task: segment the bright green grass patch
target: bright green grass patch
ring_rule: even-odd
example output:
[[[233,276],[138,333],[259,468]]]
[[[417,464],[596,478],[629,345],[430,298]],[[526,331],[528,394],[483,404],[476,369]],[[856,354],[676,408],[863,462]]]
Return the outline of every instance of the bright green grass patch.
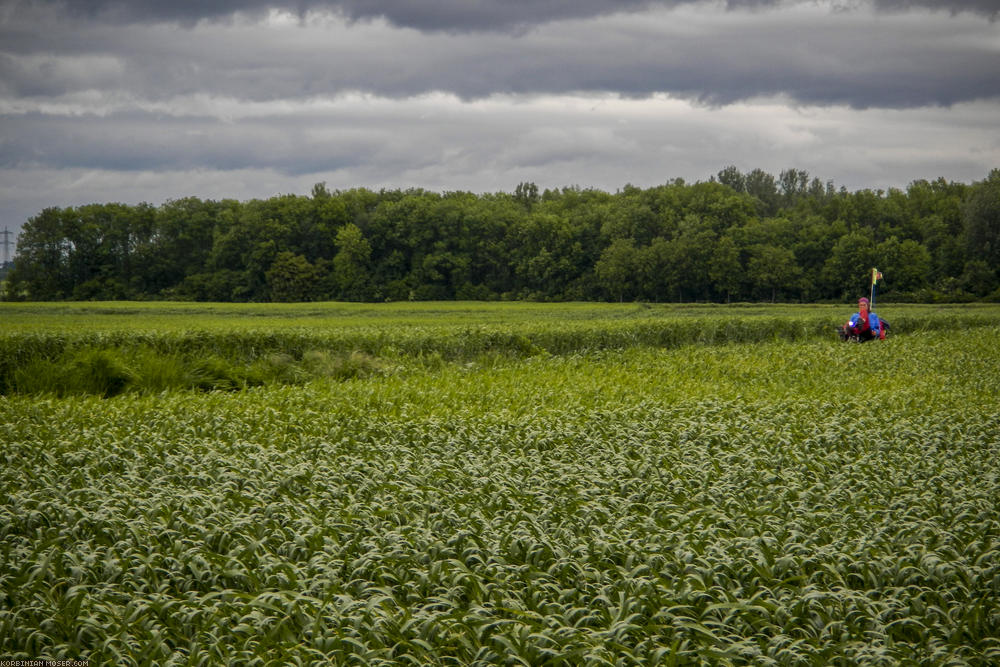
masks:
[[[13,657],[84,658],[100,664],[805,664],[995,664],[1000,655],[1000,327],[983,327],[949,336],[919,332],[871,346],[810,341],[671,348],[636,347],[528,357],[492,356],[433,365],[413,359],[401,372],[351,380],[266,385],[230,392],[0,398],[0,654]]]
[[[32,303],[0,302],[0,321],[9,330],[28,331],[76,330],[82,327],[99,330],[174,331],[217,329],[299,328],[332,329],[374,326],[453,326],[491,324],[537,323],[541,321],[570,321],[671,318],[733,313],[749,316],[782,316],[807,312],[838,314],[846,308],[838,306],[801,306],[742,304],[730,306],[686,304],[640,304],[492,302],[417,302],[374,304],[347,303],[253,304],[162,302],[84,302]]]
[[[718,304],[646,304],[486,302],[419,302],[372,304],[348,303],[252,304],[163,302],[79,302],[33,303],[0,302],[0,329],[9,333],[99,331],[153,332],[290,330],[305,329],[313,332],[376,327],[444,327],[455,328],[499,325],[530,328],[548,323],[565,324],[626,322],[630,321],[726,318],[822,319],[832,326],[847,320],[854,305]],[[977,316],[1000,317],[1000,306],[995,304],[921,305],[894,304],[878,310],[890,321],[901,317],[907,322],[954,316],[961,322]]]

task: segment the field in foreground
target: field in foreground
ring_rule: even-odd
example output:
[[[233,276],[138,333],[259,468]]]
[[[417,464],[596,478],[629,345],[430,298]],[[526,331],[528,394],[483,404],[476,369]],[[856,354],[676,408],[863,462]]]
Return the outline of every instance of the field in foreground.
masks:
[[[13,392],[0,398],[0,656],[89,658],[93,664],[727,664],[992,664],[1000,653],[1000,320],[946,336],[933,326],[867,345],[841,344],[821,335],[769,336],[759,342],[665,346],[634,337],[622,346],[618,326],[588,322],[614,343],[552,353],[526,328],[517,332],[531,344],[499,355],[399,349],[381,355],[388,365],[362,376],[265,383],[235,391],[135,391],[113,396]],[[771,325],[792,330],[815,315],[784,311]],[[457,342],[471,325],[461,322],[437,329]],[[717,330],[747,331],[733,320]]]

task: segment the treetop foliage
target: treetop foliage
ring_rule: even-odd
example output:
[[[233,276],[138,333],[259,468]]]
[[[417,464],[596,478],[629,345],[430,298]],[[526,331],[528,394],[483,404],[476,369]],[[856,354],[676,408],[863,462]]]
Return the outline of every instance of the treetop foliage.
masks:
[[[421,189],[371,190],[360,188],[332,191],[318,182],[309,196],[291,194],[251,201],[178,199],[157,206],[112,203],[45,209],[24,224],[4,295],[6,299],[57,300],[176,299],[208,301],[421,300],[810,301],[851,299],[866,292],[870,267],[877,266],[885,276],[879,297],[915,301],[1000,299],[1000,168],[974,184],[920,180],[900,189],[847,191],[794,168],[776,177],[757,168],[745,174],[731,165],[706,182],[686,183],[680,178],[645,190],[628,184],[615,193],[577,187],[541,190],[533,183],[520,183],[512,193],[433,192]]]

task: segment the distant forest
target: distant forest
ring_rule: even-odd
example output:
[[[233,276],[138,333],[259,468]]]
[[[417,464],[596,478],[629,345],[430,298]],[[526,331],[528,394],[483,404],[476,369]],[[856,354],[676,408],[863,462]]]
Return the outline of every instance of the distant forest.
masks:
[[[331,191],[321,182],[308,195],[286,195],[251,201],[179,199],[158,206],[111,203],[43,210],[24,224],[2,296],[8,300],[86,300],[161,299],[258,302],[432,300],[786,301],[791,302],[840,301],[866,294],[872,266],[884,273],[879,299],[926,302],[1000,299],[1000,168],[973,184],[919,180],[901,189],[848,191],[792,168],[776,177],[759,169],[746,173],[729,166],[708,181],[689,184],[679,179],[649,189],[627,186],[614,193],[576,187],[540,191],[534,183],[522,183],[511,193],[432,192],[420,189]]]

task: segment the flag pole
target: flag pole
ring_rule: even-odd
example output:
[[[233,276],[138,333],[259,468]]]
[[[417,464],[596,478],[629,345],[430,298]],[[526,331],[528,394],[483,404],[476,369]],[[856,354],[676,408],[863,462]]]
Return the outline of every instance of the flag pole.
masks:
[[[875,290],[875,283],[874,278],[875,274],[875,270],[873,269],[870,275],[870,295],[869,299],[871,306],[871,310],[874,310]]]
[[[877,269],[873,267],[871,271],[870,301],[870,311],[874,313],[875,307],[875,287],[878,280],[881,276]]]

